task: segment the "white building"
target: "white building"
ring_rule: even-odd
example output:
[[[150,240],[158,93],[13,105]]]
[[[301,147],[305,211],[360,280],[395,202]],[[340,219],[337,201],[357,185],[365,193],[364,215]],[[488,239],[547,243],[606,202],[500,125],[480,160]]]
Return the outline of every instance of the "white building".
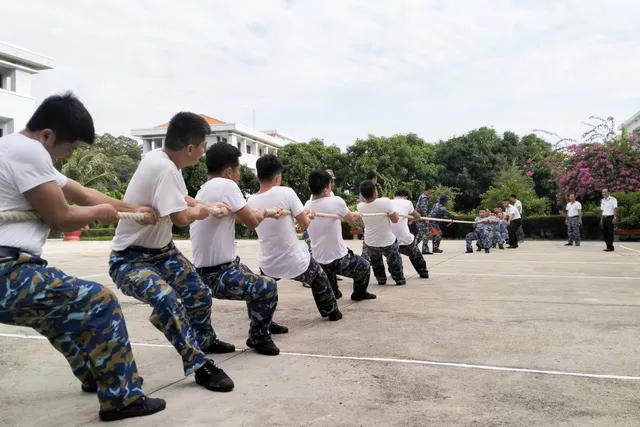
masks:
[[[622,127],[626,127],[629,134],[633,134],[638,135],[640,136],[640,111],[639,111],[620,126]]]
[[[272,154],[277,155],[278,149],[289,143],[293,143],[298,141],[280,132],[274,130],[268,131],[258,131],[249,127],[233,123],[227,123],[200,113],[210,126],[212,131],[207,138],[207,146],[221,141],[236,145],[242,153],[241,163],[255,170],[256,159],[265,154]],[[153,149],[161,148],[164,144],[168,122],[151,128],[137,129],[132,129],[132,136],[138,137],[143,140],[143,152],[146,153]]]
[[[32,95],[32,76],[41,71],[52,69],[53,59],[44,56],[10,44],[0,41],[0,136],[18,132],[23,129],[36,108],[35,99]]]

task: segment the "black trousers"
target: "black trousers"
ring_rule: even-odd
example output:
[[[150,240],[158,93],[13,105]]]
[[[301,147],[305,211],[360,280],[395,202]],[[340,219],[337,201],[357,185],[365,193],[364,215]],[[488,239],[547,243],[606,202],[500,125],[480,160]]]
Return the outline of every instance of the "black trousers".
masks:
[[[518,245],[517,232],[522,222],[521,218],[517,219],[512,220],[510,224],[508,229],[509,239],[509,244],[513,247],[518,247]]]
[[[614,216],[602,216],[602,220],[604,239],[607,249],[614,249],[613,243],[614,239],[614,226],[613,222]]]

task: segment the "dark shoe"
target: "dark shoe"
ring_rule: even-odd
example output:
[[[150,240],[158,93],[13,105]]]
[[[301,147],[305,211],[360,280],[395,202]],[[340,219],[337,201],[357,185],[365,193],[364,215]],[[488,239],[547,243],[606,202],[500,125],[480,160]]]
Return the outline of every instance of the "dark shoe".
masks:
[[[311,288],[311,285],[310,285],[306,283],[302,283],[302,286],[306,288]]]
[[[210,344],[210,345],[206,347],[201,349],[204,353],[208,354],[213,353],[217,354],[228,353],[233,353],[236,349],[234,345],[229,343],[223,342],[217,339]]]
[[[578,243],[576,243],[575,246],[578,247],[581,245]]]
[[[396,281],[396,286],[401,286],[406,284],[406,280],[399,280],[401,281]]]
[[[338,299],[342,298],[343,295],[341,291],[337,288],[332,290],[335,292],[334,293],[336,299]]]
[[[443,250],[439,249],[435,249],[434,248],[433,253],[443,253]]]
[[[382,281],[379,280],[377,281],[378,285],[386,285],[387,281],[386,280]]]
[[[289,332],[289,329],[286,327],[278,324],[272,321],[270,326],[269,327],[269,332],[272,334],[285,334]]]
[[[330,313],[328,317],[329,321],[338,321],[338,320],[342,319],[343,316],[339,309],[336,309],[336,310]]]
[[[569,242],[564,245],[565,246],[573,246],[573,243],[571,242]]]
[[[234,386],[233,382],[222,369],[218,368],[211,360],[207,360],[207,362],[195,372],[196,383],[211,391],[226,392],[233,390]]]
[[[505,249],[504,244],[499,244],[499,249],[504,250]]]
[[[429,272],[427,271],[425,271],[420,273],[420,278],[424,279],[428,279],[429,277]]]
[[[365,291],[366,292],[358,293],[354,292],[351,296],[351,299],[355,301],[360,301],[364,300],[377,299],[376,295]]]
[[[265,355],[270,355],[274,356],[279,354],[280,350],[272,341],[271,337],[267,337],[265,340],[258,343],[254,343],[250,338],[246,340],[246,345],[250,348],[254,349],[257,353]]]
[[[473,249],[466,249],[466,252],[464,253],[474,253]]]
[[[606,249],[605,249],[602,251],[609,252],[613,252],[614,250],[615,249],[608,248]]]
[[[516,246],[508,246],[507,249],[515,249],[518,247]]]
[[[340,277],[336,277],[337,282],[338,281],[342,281],[343,279]]]
[[[493,248],[495,249],[497,246],[497,244],[494,244],[490,247]]]
[[[425,252],[423,250],[422,254],[425,255],[433,255],[433,252],[429,251]]]
[[[139,398],[124,408],[113,411],[99,411],[99,417],[101,420],[106,422],[124,420],[122,419],[151,415],[164,410],[166,408],[166,404],[165,400],[157,398],[151,398],[143,395]]]
[[[86,382],[81,384],[81,388],[83,392],[90,393],[96,393],[98,389],[97,384],[94,378],[92,378]],[[139,376],[140,381],[141,385],[142,385],[144,381],[143,377]]]
[[[486,248],[484,249],[485,253],[490,253],[490,249],[488,248]]]

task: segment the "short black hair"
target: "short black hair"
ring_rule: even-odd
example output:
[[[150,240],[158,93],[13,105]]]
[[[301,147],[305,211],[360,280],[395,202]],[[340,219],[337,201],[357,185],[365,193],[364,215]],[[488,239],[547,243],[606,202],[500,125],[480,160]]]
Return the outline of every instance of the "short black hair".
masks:
[[[371,199],[374,197],[376,189],[375,185],[372,181],[368,180],[365,180],[360,184],[359,189],[361,195],[367,200]]]
[[[510,199],[508,198],[504,198],[503,201],[511,202],[510,201]]]
[[[209,175],[220,175],[224,169],[231,167],[234,168],[240,165],[239,160],[242,154],[236,146],[225,142],[219,142],[212,145],[207,149],[205,161],[207,169]]]
[[[371,180],[375,178],[377,178],[377,172],[372,170],[372,171],[367,172],[366,176],[366,180]]]
[[[93,144],[95,137],[94,123],[92,117],[81,101],[69,90],[63,94],[48,96],[38,107],[31,117],[26,126],[26,129],[33,132],[49,129],[56,135],[56,143],[73,143],[77,141],[81,141],[88,144]]]
[[[404,189],[399,189],[395,192],[395,196],[398,197],[410,197],[410,195],[408,191]]]
[[[266,182],[270,181],[284,169],[283,165],[279,159],[275,155],[267,154],[259,158],[256,162],[256,168],[258,180],[261,182]]]
[[[316,170],[311,172],[308,178],[308,182],[312,195],[320,195],[325,188],[329,188],[332,180],[331,175],[327,171],[323,170]]]
[[[204,142],[206,136],[211,133],[211,128],[204,118],[194,113],[188,112],[179,112],[172,117],[169,123],[165,139],[164,147],[172,151],[178,151],[183,149],[190,145],[198,145]]]
[[[428,183],[425,183],[424,189],[425,191],[430,189],[432,188],[432,184],[427,182]]]
[[[514,198],[518,198],[517,197],[515,194],[511,194],[510,197]]]

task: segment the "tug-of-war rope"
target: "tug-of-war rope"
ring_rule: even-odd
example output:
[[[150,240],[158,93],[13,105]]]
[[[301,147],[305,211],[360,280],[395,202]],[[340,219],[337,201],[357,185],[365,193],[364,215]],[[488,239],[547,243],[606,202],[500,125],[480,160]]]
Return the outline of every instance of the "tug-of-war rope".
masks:
[[[0,212],[0,221],[12,222],[29,221],[37,221],[42,220],[41,216],[37,213],[33,211],[8,211],[4,212]],[[118,218],[124,220],[132,220],[141,221],[145,219],[145,214],[141,213],[123,212],[118,212]],[[439,218],[424,217],[420,217],[419,220],[455,223],[475,224],[474,221],[455,220]],[[267,213],[266,217],[277,218],[283,216],[287,216],[291,215],[291,211],[287,210],[271,209],[267,209]],[[216,217],[221,217],[231,215],[225,208],[213,208],[211,211],[211,216]],[[343,217],[335,214],[315,213],[315,217],[324,218],[343,219]],[[361,217],[390,216],[388,213],[362,213]],[[417,219],[412,216],[399,214],[400,217],[415,220]]]

